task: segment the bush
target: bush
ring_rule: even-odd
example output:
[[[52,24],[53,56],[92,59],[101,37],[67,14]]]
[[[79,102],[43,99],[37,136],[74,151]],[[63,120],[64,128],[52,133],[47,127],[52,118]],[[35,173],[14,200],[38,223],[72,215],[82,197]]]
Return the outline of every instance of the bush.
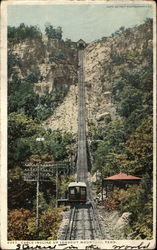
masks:
[[[122,189],[118,189],[112,192],[111,197],[108,202],[107,204],[107,208],[111,209],[113,207],[119,210],[121,214],[128,211],[132,213],[132,214],[129,226],[130,228],[130,232],[128,233],[136,232],[136,235],[137,239],[150,239],[152,238],[153,214],[152,191],[151,182],[148,177],[149,176],[145,176],[138,187],[138,185],[127,186],[129,187],[126,190]]]
[[[56,208],[52,210],[48,210],[44,212],[41,216],[39,230],[39,237],[40,239],[49,240],[55,240],[57,239],[57,235],[60,223],[61,223],[62,217],[61,212],[65,209],[63,208]]]
[[[34,232],[35,234],[35,213],[32,211],[26,209],[20,208],[22,209],[9,211],[8,218],[8,240],[31,240],[33,237]]]
[[[32,240],[36,239],[47,240],[56,240],[59,227],[60,224],[62,220],[62,212],[65,208],[66,207],[62,207],[60,208],[56,208],[52,210],[48,210],[42,213],[39,219],[39,225],[38,236],[36,231],[35,216],[35,212],[22,208],[18,210],[17,209],[15,210],[9,211],[8,218],[8,240]]]

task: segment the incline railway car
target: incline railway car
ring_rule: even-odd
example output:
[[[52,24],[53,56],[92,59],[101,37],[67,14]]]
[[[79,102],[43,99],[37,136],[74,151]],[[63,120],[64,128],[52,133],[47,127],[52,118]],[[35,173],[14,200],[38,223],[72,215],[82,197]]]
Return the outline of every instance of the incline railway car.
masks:
[[[85,203],[87,199],[87,187],[85,182],[71,182],[68,187],[68,198],[69,202],[75,202],[80,203],[78,202],[83,202]]]

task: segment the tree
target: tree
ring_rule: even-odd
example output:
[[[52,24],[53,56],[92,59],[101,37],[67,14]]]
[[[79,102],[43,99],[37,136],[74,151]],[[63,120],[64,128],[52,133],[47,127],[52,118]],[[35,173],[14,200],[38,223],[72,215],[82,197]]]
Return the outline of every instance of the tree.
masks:
[[[39,230],[39,236],[41,239],[52,240],[56,240],[59,227],[59,225],[61,222],[62,218],[61,211],[63,211],[63,208],[56,208],[58,209],[49,210],[45,211],[41,216]]]
[[[11,113],[8,117],[8,158],[9,168],[12,168],[22,161],[24,161],[30,154],[31,156],[31,150],[30,145],[32,140],[32,136],[41,131],[41,127],[40,127],[39,123],[38,123],[27,116],[23,114]]]
[[[56,38],[60,40],[62,39],[62,29],[59,25],[56,29]]]
[[[18,27],[14,27],[8,26],[8,38],[9,42],[15,43],[19,43],[19,42],[24,40],[27,39],[40,39],[42,38],[42,34],[38,26],[28,26],[23,23],[21,23]]]
[[[48,38],[56,39],[61,40],[62,38],[62,28],[60,26],[56,28],[54,28],[51,24],[47,23],[45,26],[45,33]]]
[[[148,175],[146,174],[142,179],[140,185],[136,185],[128,186],[127,189],[118,189],[114,191],[111,195],[111,199],[113,204],[116,204],[116,209],[118,209],[119,210],[121,214],[127,211],[131,212],[131,219],[129,223],[129,226],[127,226],[127,230],[125,233],[127,238],[128,234],[129,234],[134,232],[136,239],[152,239],[153,223],[153,198],[152,185],[152,181]]]
[[[150,178],[152,178],[153,164],[153,124],[152,115],[148,117],[142,121],[140,125],[130,137],[127,141],[126,144],[126,152],[128,161],[127,164],[129,168],[126,170],[131,173],[142,176],[146,174],[149,174]]]
[[[22,63],[21,59],[18,54],[13,54],[9,52],[8,55],[8,76],[10,77],[13,72],[14,72],[13,69],[14,66],[21,66],[21,61]]]

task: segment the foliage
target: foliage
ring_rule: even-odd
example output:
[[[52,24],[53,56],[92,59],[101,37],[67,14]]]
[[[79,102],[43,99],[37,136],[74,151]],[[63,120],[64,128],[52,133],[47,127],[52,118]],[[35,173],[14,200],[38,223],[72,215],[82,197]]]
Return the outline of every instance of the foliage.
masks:
[[[60,176],[59,177],[60,181],[59,185],[58,196],[60,198],[67,198],[66,195],[67,197],[67,192],[69,183],[75,181],[74,178],[74,176],[68,176],[62,175]]]
[[[8,240],[28,240],[32,239],[31,231],[36,231],[35,230],[35,213],[29,210],[25,209],[21,208],[23,209],[16,210],[18,209],[9,211],[8,218]],[[31,226],[31,230],[30,229]]]
[[[112,34],[111,36],[113,37],[121,34],[124,33],[125,29],[125,28],[126,27],[122,26],[118,29],[120,30],[118,30],[113,33]]]
[[[66,95],[67,91],[68,90],[58,91],[56,90],[51,93],[44,96],[40,97],[38,105],[35,108],[36,117],[39,121],[43,121],[45,120],[52,115],[57,106],[64,100],[64,96]]]
[[[19,138],[29,137],[34,135],[34,134],[39,132],[41,128],[38,122],[30,118],[26,115],[22,114],[13,113],[9,114],[8,123],[8,129],[9,135],[12,140]]]
[[[36,115],[35,107],[37,106],[38,102],[38,97],[34,92],[33,90],[34,86],[33,82],[37,81],[37,76],[34,74],[29,75],[22,81],[20,80],[16,74],[14,74],[10,83],[9,81],[8,96],[8,111],[9,113],[14,112],[23,113],[31,116],[34,118]]]
[[[40,220],[39,231],[39,238],[41,239],[52,240],[56,240],[59,227],[60,222],[61,224],[62,217],[61,212],[62,212],[64,208],[55,208],[57,209],[49,210],[45,211],[41,216]]]
[[[72,134],[67,132],[55,131],[41,129],[39,123],[31,119],[27,116],[23,114],[12,113],[9,115],[8,124],[8,165],[9,170],[8,181],[8,191],[9,195],[8,200],[8,205],[10,209],[15,208],[32,208],[35,199],[36,191],[35,187],[35,183],[26,183],[23,179],[23,168],[24,170],[23,161],[29,161],[33,163],[51,161],[69,161],[69,151],[73,144],[74,140]],[[49,206],[53,196],[55,196],[56,189],[55,184],[56,180],[55,179],[48,183],[40,183],[40,190],[43,195],[42,200],[45,199],[45,204],[47,204],[43,209],[45,210],[47,205]],[[42,142],[38,142],[35,140],[39,137],[44,137],[46,141]]]
[[[152,18],[146,18],[145,21],[147,23],[152,24],[153,20]]]
[[[17,27],[8,26],[8,38],[9,42],[15,43],[19,43],[19,42],[24,40],[27,39],[40,39],[42,38],[42,34],[38,26],[28,26],[23,23],[22,23]]]
[[[65,51],[60,50],[56,51],[56,53],[54,55],[55,58],[60,59],[65,59],[66,57],[64,52]]]
[[[45,28],[45,32],[46,36],[50,39],[50,38],[55,39],[61,40],[62,38],[62,29],[59,25],[57,28],[55,28],[50,24],[46,24]]]
[[[107,205],[105,206],[109,207],[110,204],[116,204],[116,209],[120,209],[121,214],[128,211],[132,213],[130,223],[130,232],[127,232],[127,233],[126,237],[129,233],[136,232],[136,239],[150,239],[152,238],[153,222],[152,213],[153,215],[152,193],[152,181],[150,180],[148,175],[144,175],[146,176],[142,179],[140,186],[135,185],[129,186],[126,190],[122,189],[118,189],[114,191],[109,199],[110,202],[106,201]],[[110,209],[112,209],[114,205],[112,205]]]
[[[103,203],[103,206],[105,210],[109,211],[113,211],[117,209],[118,203],[117,199],[113,199],[112,197],[107,197]]]
[[[112,48],[111,53],[113,75],[116,71],[116,77],[111,78],[112,84],[110,90],[112,94],[112,100],[117,112],[117,116],[114,121],[110,120],[97,128],[93,123],[90,127],[89,134],[92,141],[90,146],[93,158],[93,172],[99,172],[102,178],[120,173],[120,172],[137,176],[142,177],[141,185],[137,186],[132,186],[125,189],[121,189],[114,192],[106,200],[104,205],[106,209],[116,209],[122,212],[132,212],[131,222],[125,232],[126,237],[131,233],[135,232],[136,239],[151,239],[152,235],[152,227],[153,223],[152,212],[152,199],[153,195],[152,190],[153,160],[153,61],[152,46],[149,41],[152,39],[152,20],[148,19],[141,27],[143,33],[148,28],[150,31],[141,49],[137,47],[133,50],[126,49],[118,51]],[[122,28],[112,36],[118,36],[121,41],[127,36],[126,42],[131,40],[134,35],[133,31],[139,30],[135,28],[132,30]]]
[[[153,165],[153,155],[152,157],[153,151],[153,121],[152,116],[149,116],[149,117],[142,121],[140,125],[130,137],[127,141],[125,145],[126,149],[126,153],[127,157],[126,162],[122,162],[122,166],[127,172],[142,176],[142,175],[149,174],[150,177],[152,177]]]
[[[56,240],[59,227],[60,224],[62,219],[62,215],[61,214],[64,209],[64,207],[60,207],[62,208],[56,208],[49,210],[47,210],[40,215],[40,217],[38,235],[37,234],[35,226],[35,214],[33,211],[25,209],[21,208],[23,209],[10,210],[8,214],[8,240],[33,240],[37,239],[44,240]]]
[[[67,89],[55,90],[51,93],[44,96],[39,97],[38,95],[34,93],[34,83],[39,81],[38,80],[42,77],[38,74],[33,73],[28,75],[26,75],[22,80],[16,75],[18,74],[13,74],[11,83],[10,81],[9,83],[8,94],[8,112],[10,113],[12,112],[23,113],[32,117],[32,118],[36,118],[40,121],[46,120],[50,115],[52,115],[57,106],[62,102],[67,92]]]
[[[22,161],[24,161],[31,153],[30,149],[31,137],[37,133],[39,133],[40,129],[41,129],[38,123],[27,116],[23,114],[11,113],[8,117],[8,158],[9,168],[12,168]]]
[[[148,114],[152,112],[152,87],[153,78],[152,69],[149,65],[149,67],[144,67],[143,70],[126,73],[122,75],[121,79],[116,80],[113,85],[112,89],[112,93],[114,101],[117,106],[117,110],[120,116],[127,118],[134,115],[139,111],[143,114]],[[138,121],[136,117],[137,122],[136,125],[138,125],[140,121],[145,117],[141,116],[140,115]]]
[[[8,76],[10,77],[13,72],[14,72],[13,67],[17,66],[21,66],[21,59],[18,54],[12,54],[10,51],[8,54]]]
[[[70,39],[66,39],[65,42],[66,46],[70,48],[70,47],[75,46],[76,46],[74,42]]]
[[[63,160],[68,157],[69,147],[70,144],[74,143],[73,137],[71,133],[63,132],[58,130],[53,132],[49,130],[47,131],[42,129],[37,121],[33,120],[27,116],[23,114],[11,113],[8,120],[8,146],[9,156],[8,154],[9,161],[9,165],[11,168],[15,166],[26,159],[33,154],[41,155],[46,154],[53,156],[55,160]],[[41,136],[45,138],[45,142],[37,143],[36,138]]]
[[[97,138],[101,138],[96,144],[94,140],[91,145],[91,149],[93,152],[94,162],[94,166],[93,171],[95,170],[99,170],[103,177],[104,176],[108,176],[120,171],[120,164],[123,158],[125,159],[125,152],[123,147],[123,143],[124,143],[127,137],[127,134],[125,129],[124,122],[122,119],[117,119],[117,120],[110,122],[103,127],[99,128],[96,134],[96,130],[94,131],[95,135],[94,139],[95,138],[97,133]]]
[[[22,168],[18,167],[14,167],[13,169],[9,169],[8,174],[8,205],[9,209],[18,209],[23,208],[28,209],[32,209],[33,205],[33,201],[35,200],[36,194],[36,186],[34,182],[25,182],[23,179],[23,172]]]

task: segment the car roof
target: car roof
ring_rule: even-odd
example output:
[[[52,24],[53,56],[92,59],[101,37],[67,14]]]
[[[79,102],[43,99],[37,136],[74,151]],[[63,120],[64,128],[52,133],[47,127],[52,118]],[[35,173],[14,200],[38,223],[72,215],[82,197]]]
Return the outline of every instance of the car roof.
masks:
[[[71,182],[68,186],[68,187],[72,187],[77,186],[86,187],[86,183],[84,182]]]

